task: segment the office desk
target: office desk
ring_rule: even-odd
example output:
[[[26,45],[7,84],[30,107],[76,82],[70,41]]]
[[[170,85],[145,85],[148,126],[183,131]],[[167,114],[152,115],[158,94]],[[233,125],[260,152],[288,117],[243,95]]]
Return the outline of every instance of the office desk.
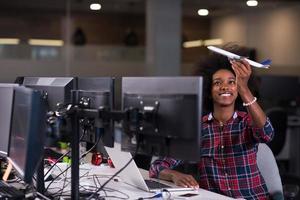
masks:
[[[94,166],[90,164],[84,164],[80,166],[80,191],[83,191],[84,188],[88,190],[89,188],[91,191],[95,190],[94,186],[97,185],[97,188],[106,181],[112,175],[116,172],[116,169],[105,166]],[[133,200],[134,199],[150,197],[154,195],[154,193],[147,192],[128,184],[123,180],[118,177],[116,180],[112,180],[109,184],[106,185],[105,190],[99,193],[106,199],[114,199],[118,198],[127,199]],[[208,200],[233,200],[231,198],[215,193],[202,189],[192,191],[170,192],[170,199],[175,199]],[[71,172],[69,169],[65,175],[64,173],[64,178],[59,179],[61,180],[56,181],[50,186],[48,191],[52,194],[59,196],[61,194],[66,195],[70,194],[70,176]],[[67,166],[65,165],[58,168],[55,167],[52,173],[54,176],[59,174],[60,170],[64,170]],[[188,193],[194,193],[198,196],[188,197],[180,197],[180,195]],[[140,170],[145,178],[148,178],[148,172],[145,170]],[[48,186],[49,182],[46,182],[45,185]],[[168,182],[169,185],[173,183]],[[63,188],[63,191],[60,189]]]

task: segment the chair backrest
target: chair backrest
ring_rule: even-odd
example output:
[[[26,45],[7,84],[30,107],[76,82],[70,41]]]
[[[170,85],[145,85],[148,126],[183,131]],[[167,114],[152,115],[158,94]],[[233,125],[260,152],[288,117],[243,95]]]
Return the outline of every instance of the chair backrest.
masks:
[[[274,195],[278,195],[278,193],[282,195],[282,199],[283,197],[283,189],[281,179],[277,165],[274,155],[269,147],[265,143],[261,143],[258,145],[257,160],[257,164],[261,174],[263,177],[266,183],[269,192],[271,196]]]
[[[287,123],[287,113],[284,108],[278,107],[274,107],[267,110],[266,109],[266,114],[269,118],[271,122],[274,129],[275,134],[273,139],[268,145],[271,149],[274,155],[276,156],[280,153],[284,146],[286,137]]]

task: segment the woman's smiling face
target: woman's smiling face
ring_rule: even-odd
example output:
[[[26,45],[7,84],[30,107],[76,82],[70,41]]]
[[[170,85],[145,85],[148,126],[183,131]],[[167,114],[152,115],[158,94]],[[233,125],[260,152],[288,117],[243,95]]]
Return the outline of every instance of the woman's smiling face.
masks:
[[[230,71],[225,69],[221,69],[214,73],[212,77],[212,83],[211,92],[214,104],[216,105],[223,106],[228,106],[232,105],[234,106],[235,101],[238,95],[237,89],[236,78],[234,74]]]

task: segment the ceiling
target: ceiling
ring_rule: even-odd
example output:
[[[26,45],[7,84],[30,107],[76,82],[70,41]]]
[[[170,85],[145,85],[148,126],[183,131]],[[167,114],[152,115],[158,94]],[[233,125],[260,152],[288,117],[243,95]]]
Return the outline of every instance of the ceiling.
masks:
[[[146,0],[24,0],[15,0],[5,1],[1,0],[0,3],[0,9],[1,13],[14,12],[25,12],[30,13],[35,12],[60,12],[65,13],[68,7],[73,12],[90,12],[89,7],[90,3],[98,2],[102,4],[101,12],[112,13],[116,12],[133,13],[144,13],[145,11]],[[183,10],[183,15],[190,16],[196,16],[197,10],[200,8],[208,8],[213,16],[225,14],[229,12],[233,12],[240,11],[246,9],[253,9],[246,6],[246,0],[182,0]],[[255,9],[275,8],[280,6],[284,6],[298,4],[300,3],[300,0],[259,0],[259,6]]]

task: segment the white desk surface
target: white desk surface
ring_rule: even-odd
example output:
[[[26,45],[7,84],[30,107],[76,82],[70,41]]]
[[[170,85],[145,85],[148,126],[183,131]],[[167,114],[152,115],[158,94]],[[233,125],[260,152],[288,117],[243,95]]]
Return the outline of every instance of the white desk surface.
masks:
[[[147,192],[130,185],[126,183],[118,177],[118,181],[112,181],[106,185],[106,192],[101,191],[100,193],[107,199],[116,199],[115,197],[133,200],[134,199],[150,197],[154,195],[154,193]],[[96,183],[99,188],[99,182],[102,184],[112,175],[116,172],[116,169],[105,166],[96,166],[89,164],[84,164],[80,166],[80,187],[82,186],[88,188],[91,186],[95,186],[95,179],[92,177],[96,175],[98,178],[97,183]],[[233,198],[228,197],[215,193],[202,189],[192,191],[170,192],[171,195],[170,199],[180,199],[203,200],[232,200]],[[60,194],[61,191],[59,191],[63,186],[63,194],[70,194],[70,184],[71,186],[70,177],[71,171],[70,168],[65,176],[60,177],[67,177],[66,181],[64,181],[64,178],[61,179],[52,183],[48,191],[54,194]],[[58,175],[63,168],[65,168],[65,165],[59,165],[60,169],[55,167],[55,168],[52,172],[53,176]],[[199,195],[190,197],[180,197],[179,195],[188,193],[194,193]],[[149,179],[147,170],[141,170],[144,177]],[[46,188],[49,183],[45,183]],[[169,185],[173,183],[167,182]],[[116,196],[114,197],[108,197],[110,196]]]

